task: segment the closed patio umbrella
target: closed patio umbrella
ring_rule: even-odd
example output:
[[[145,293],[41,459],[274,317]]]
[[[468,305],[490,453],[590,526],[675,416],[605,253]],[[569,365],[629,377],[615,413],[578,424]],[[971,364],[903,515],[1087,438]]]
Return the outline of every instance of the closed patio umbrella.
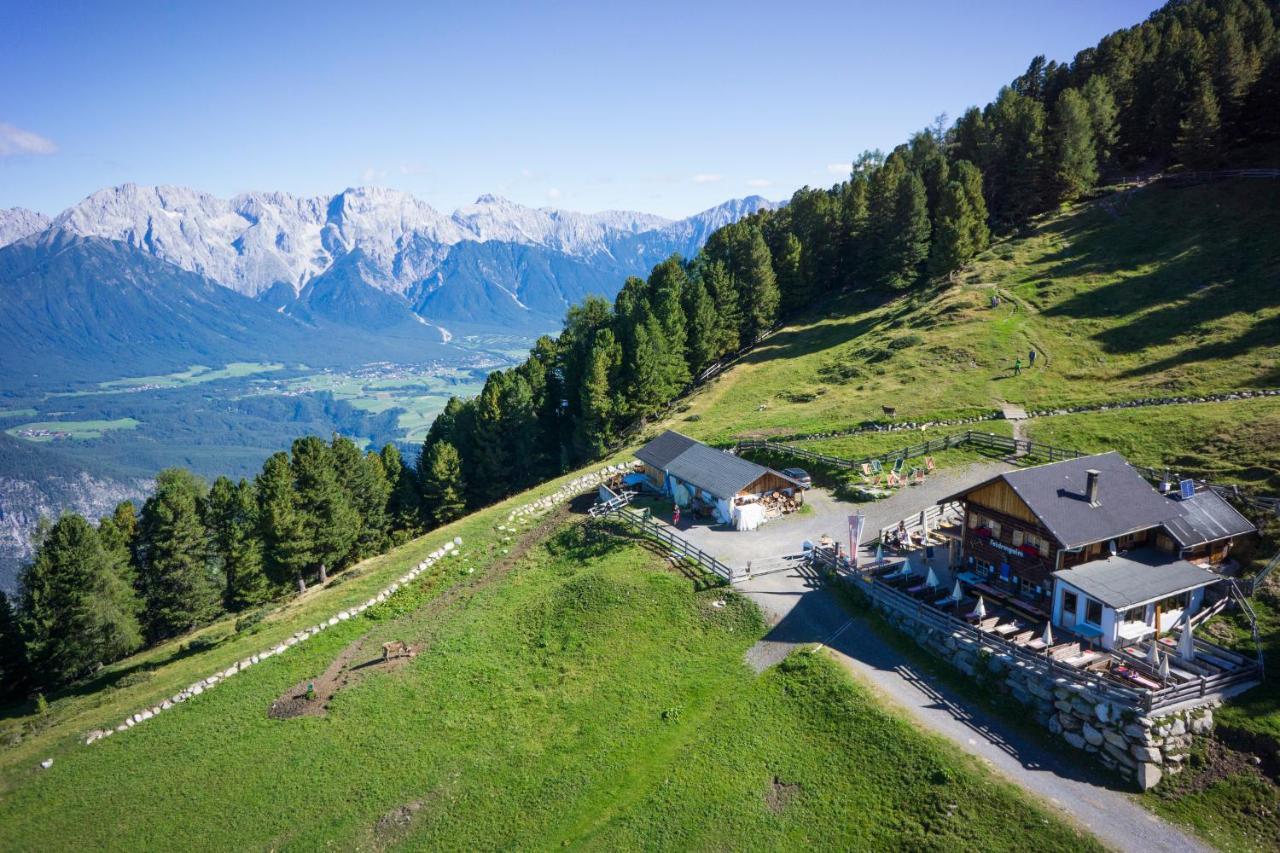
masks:
[[[1158,671],[1162,681],[1168,681],[1170,673],[1168,658],[1166,655],[1161,655]]]
[[[963,597],[963,593],[960,581],[956,580],[949,598],[953,603],[959,603]]]
[[[877,564],[883,563],[883,546],[881,543],[877,542],[875,554],[875,559]]]
[[[1158,667],[1159,659],[1159,651],[1157,641],[1153,638],[1149,647],[1147,658],[1147,662],[1154,668]]]
[[[979,595],[975,608],[974,607],[973,615],[979,619],[982,619],[986,617],[986,612],[985,603],[983,597]]]
[[[1046,624],[1041,639],[1046,649],[1053,645],[1054,640],[1051,628],[1051,622],[1046,622]]]
[[[938,579],[932,567],[930,567],[925,579],[925,586],[932,588],[936,588],[939,584]]]
[[[1179,657],[1184,661],[1190,662],[1195,660],[1194,636],[1190,621],[1190,615],[1189,613],[1184,616],[1179,643]]]

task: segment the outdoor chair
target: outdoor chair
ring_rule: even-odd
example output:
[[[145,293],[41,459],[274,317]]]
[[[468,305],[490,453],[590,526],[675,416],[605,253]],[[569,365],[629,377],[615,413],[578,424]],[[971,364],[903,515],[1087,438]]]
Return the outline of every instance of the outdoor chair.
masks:
[[[893,466],[893,472],[896,474],[901,474],[904,468],[905,464],[905,458],[898,458],[895,462]]]
[[[925,469],[915,468],[912,475],[913,479],[912,482],[915,484],[923,484],[925,481]]]
[[[936,469],[935,461],[932,456],[926,456],[924,462],[925,460],[925,465],[928,471],[931,472],[935,471]]]
[[[873,459],[870,464],[873,473],[878,474],[882,473],[882,465],[879,459]]]
[[[873,475],[872,466],[868,463],[862,463],[860,467],[864,477],[869,479]]]

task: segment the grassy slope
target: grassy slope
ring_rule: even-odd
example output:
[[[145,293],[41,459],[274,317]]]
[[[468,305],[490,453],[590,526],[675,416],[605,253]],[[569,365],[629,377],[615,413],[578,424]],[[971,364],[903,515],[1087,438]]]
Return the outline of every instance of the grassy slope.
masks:
[[[716,588],[699,593],[646,550],[610,536],[587,536],[576,523],[533,552],[512,574],[453,607],[433,610],[429,592],[371,619],[356,619],[172,712],[96,747],[63,754],[51,772],[29,771],[0,803],[0,842],[7,849],[89,846],[119,849],[174,849],[194,839],[221,848],[314,849],[327,842],[342,848],[401,843],[417,848],[547,848],[567,844],[598,848],[882,848],[887,846],[1012,849],[1027,844],[1093,846],[966,756],[888,713],[826,658],[804,654],[758,679],[745,666],[742,655],[764,628],[758,612],[744,600]],[[374,637],[415,636],[428,643],[423,655],[395,673],[373,673],[337,696],[327,717],[270,721],[265,709],[282,690],[317,671],[364,630]],[[501,552],[474,548],[457,564],[484,573]],[[416,814],[406,826],[378,830],[379,817],[412,803]],[[787,786],[770,805],[775,780]]]
[[[1050,417],[1030,422],[1028,437],[1055,445],[1086,450],[1116,449],[1136,464],[1157,467],[1166,466],[1182,474],[1249,486],[1271,494],[1280,493],[1280,398],[1269,398],[1184,406],[1169,406]]]
[[[944,846],[972,845],[977,838],[943,815],[954,801],[985,844],[1059,842],[1064,831],[970,768],[967,760],[895,723],[816,658],[752,681],[741,671],[741,651],[759,628],[707,631],[698,599],[635,553],[596,555],[588,568],[547,554],[446,617],[408,615],[451,652],[446,660],[424,654],[404,675],[373,678],[339,696],[330,717],[276,723],[265,719],[265,706],[287,686],[316,671],[368,625],[348,623],[177,711],[88,750],[73,744],[78,733],[112,720],[370,593],[459,529],[469,542],[490,534],[501,509],[479,514],[363,567],[358,576],[281,608],[254,636],[234,635],[211,650],[184,656],[175,643],[108,668],[101,683],[127,676],[118,689],[58,698],[42,729],[0,755],[0,832],[22,843],[88,834],[113,844],[176,845],[175,821],[217,822],[226,841],[307,847],[325,836],[362,844],[379,814],[415,798],[424,800],[408,841],[481,844],[519,838],[549,845],[568,838],[603,846],[876,845],[884,827],[939,834]],[[1266,185],[1221,185],[1136,196],[1120,220],[1091,208],[1049,219],[1028,238],[992,250],[961,287],[905,297],[861,315],[828,317],[783,330],[741,365],[704,390],[670,424],[699,437],[723,441],[737,434],[829,431],[877,416],[883,403],[914,419],[988,410],[999,398],[1045,406],[1150,394],[1153,389],[1216,390],[1274,382],[1275,264],[1276,193]],[[895,447],[918,437],[902,434],[814,443],[850,455]],[[759,809],[771,777],[802,786],[780,816]],[[1008,359],[1032,343],[1053,357],[1017,379],[1006,378]],[[427,608],[432,594],[467,577],[440,575],[410,602]],[[600,604],[569,614],[560,605],[580,592]],[[1003,307],[985,307],[993,283],[1006,296]],[[889,351],[884,344],[915,333],[921,342]],[[856,310],[854,295],[830,307],[837,315]],[[46,754],[58,758],[53,772],[32,769]],[[482,572],[489,555],[473,554],[470,565]],[[230,634],[228,621],[203,634]],[[609,605],[619,594],[636,608]],[[592,728],[602,708],[608,727]],[[134,811],[126,822],[111,809]]]
[[[700,391],[676,423],[696,436],[720,442],[742,434],[773,434],[836,429],[881,416],[881,405],[895,406],[899,418],[918,419],[990,412],[1002,400],[1046,407],[1191,391],[1216,391],[1278,384],[1280,314],[1280,191],[1269,181],[1220,183],[1180,189],[1153,188],[1133,195],[1119,219],[1092,203],[1043,220],[1026,236],[992,247],[954,287],[904,296],[869,310],[858,294],[834,300],[823,315],[779,331],[732,372]],[[1035,368],[1012,377],[1012,361],[1034,345],[1042,355]],[[991,293],[1003,295],[999,308],[988,307]]]

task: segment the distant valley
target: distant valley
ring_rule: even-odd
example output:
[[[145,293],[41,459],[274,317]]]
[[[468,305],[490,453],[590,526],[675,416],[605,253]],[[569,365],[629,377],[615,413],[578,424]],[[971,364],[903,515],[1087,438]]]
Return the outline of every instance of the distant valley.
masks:
[[[672,252],[692,256],[715,228],[776,205],[758,196],[733,200],[681,221],[621,210],[594,214],[524,207],[489,194],[447,216],[405,193],[375,187],[349,189],[332,196],[303,198],[281,193],[249,193],[227,200],[182,187],[123,186],[101,190],[53,218],[21,208],[0,210],[0,364],[4,378],[0,391],[0,588],[10,588],[38,518],[70,507],[93,517],[123,497],[141,494],[150,477],[167,465],[182,465],[206,476],[253,476],[265,457],[304,433],[342,433],[368,446],[397,441],[411,451],[450,395],[476,394],[489,371],[518,362],[538,335],[558,331],[567,307],[593,293],[612,299],[628,276],[642,276]]]

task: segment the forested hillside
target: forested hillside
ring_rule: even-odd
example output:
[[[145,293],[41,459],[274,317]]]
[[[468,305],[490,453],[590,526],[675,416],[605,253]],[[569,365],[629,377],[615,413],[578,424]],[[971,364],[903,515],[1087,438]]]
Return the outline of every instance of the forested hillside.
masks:
[[[625,440],[629,430],[664,410],[710,368],[792,319],[804,321],[764,341],[749,358],[803,369],[761,400],[738,399],[730,413],[738,429],[770,419],[783,391],[804,404],[838,386],[853,404],[821,410],[821,426],[865,418],[870,408],[893,403],[905,413],[972,411],[998,399],[1079,400],[1138,394],[1155,381],[1171,389],[1274,381],[1274,367],[1261,364],[1276,341],[1273,294],[1256,284],[1274,269],[1275,189],[1212,184],[1139,195],[1123,209],[1090,199],[1118,176],[1204,169],[1259,157],[1280,144],[1280,65],[1274,5],[1258,0],[1172,3],[1139,26],[1111,35],[1064,66],[1038,58],[989,104],[923,130],[886,155],[870,151],[857,158],[850,179],[826,189],[803,188],[781,210],[761,212],[715,231],[695,258],[670,257],[643,279],[628,278],[613,303],[591,296],[569,309],[562,334],[540,339],[523,365],[491,374],[478,398],[452,400],[431,428],[415,467],[404,465],[394,447],[367,454],[345,439],[304,438],[267,461],[256,481],[203,483],[184,470],[165,471],[139,513],[129,504],[96,526],[72,514],[55,524],[23,578],[16,618],[0,618],[7,682],[23,691],[69,682],[141,645],[179,634],[213,618],[287,593],[402,540],[605,454]],[[1014,355],[1031,345],[1067,366],[1050,385],[992,384]],[[1003,294],[1005,314],[982,314],[990,296]],[[1201,324],[1199,338],[1184,333],[1195,316]]]

